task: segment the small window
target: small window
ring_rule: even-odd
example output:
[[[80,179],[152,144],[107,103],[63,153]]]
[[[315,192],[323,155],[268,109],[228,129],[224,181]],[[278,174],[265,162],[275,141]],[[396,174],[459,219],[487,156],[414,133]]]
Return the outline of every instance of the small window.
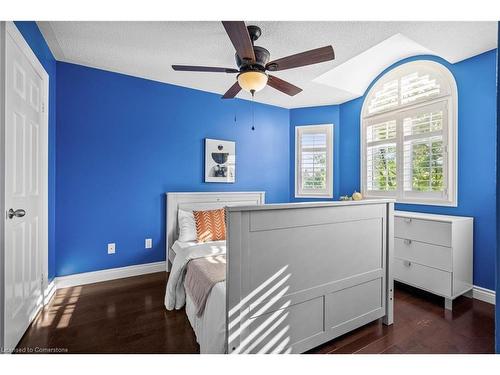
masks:
[[[297,126],[295,132],[296,147],[295,150],[296,169],[295,178],[295,197],[321,198],[333,198],[333,165],[332,161],[333,149],[333,124],[321,125]]]
[[[382,77],[367,94],[361,116],[362,152],[361,169],[362,191],[366,197],[394,197],[398,202],[445,205],[456,205],[457,187],[457,159],[456,155],[457,129],[457,93],[455,80],[449,71],[442,65],[431,61],[416,61],[399,66]]]

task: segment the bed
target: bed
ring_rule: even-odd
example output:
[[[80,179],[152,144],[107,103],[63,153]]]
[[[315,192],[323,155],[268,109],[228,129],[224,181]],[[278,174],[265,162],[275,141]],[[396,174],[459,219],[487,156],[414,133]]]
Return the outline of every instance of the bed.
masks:
[[[393,200],[368,200],[357,202],[324,202],[264,205],[264,192],[231,192],[227,193],[167,193],[167,252],[169,279],[181,280],[186,266],[202,258],[225,257],[225,279],[213,285],[201,315],[197,313],[197,307],[180,281],[175,288],[167,286],[165,305],[167,309],[184,308],[199,342],[201,353],[301,353],[379,318],[389,326],[393,321],[393,292],[392,265],[393,237]],[[178,209],[197,210],[209,210],[226,206],[227,240],[201,244],[178,241],[177,214]],[[167,296],[173,293],[186,295],[169,305]]]

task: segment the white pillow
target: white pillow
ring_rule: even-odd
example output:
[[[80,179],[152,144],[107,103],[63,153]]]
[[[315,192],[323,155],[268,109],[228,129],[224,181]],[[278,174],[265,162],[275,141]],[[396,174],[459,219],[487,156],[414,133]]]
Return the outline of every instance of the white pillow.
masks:
[[[188,211],[180,209],[178,211],[178,222],[179,234],[178,241],[183,242],[196,241],[197,237],[196,226],[194,216],[192,211]]]

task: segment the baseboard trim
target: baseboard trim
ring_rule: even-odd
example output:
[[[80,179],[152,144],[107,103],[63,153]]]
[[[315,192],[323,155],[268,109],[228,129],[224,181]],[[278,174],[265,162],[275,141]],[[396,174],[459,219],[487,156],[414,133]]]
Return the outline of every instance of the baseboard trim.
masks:
[[[57,289],[89,284],[106,281],[152,273],[166,271],[166,261],[159,262],[129,266],[77,274],[59,277],[54,278],[49,284],[44,292],[44,303],[47,304],[53,297]],[[465,294],[467,297],[476,299],[491,304],[495,305],[495,291],[485,288],[473,285],[473,289]]]
[[[152,263],[137,265],[115,268],[104,270],[83,273],[65,276],[56,277],[54,281],[57,289],[65,288],[112,280],[123,278],[164,271],[166,270],[166,261],[161,261]]]
[[[473,289],[473,298],[476,299],[495,305],[496,294],[494,290],[492,290],[484,288],[478,286],[474,286]]]
[[[492,290],[477,286],[473,286],[473,289],[465,294],[465,296],[485,302],[490,304],[495,305],[495,300],[496,294],[494,290]]]
[[[55,294],[57,288],[56,286],[55,277],[47,286],[43,294],[43,305],[46,305],[51,301]]]

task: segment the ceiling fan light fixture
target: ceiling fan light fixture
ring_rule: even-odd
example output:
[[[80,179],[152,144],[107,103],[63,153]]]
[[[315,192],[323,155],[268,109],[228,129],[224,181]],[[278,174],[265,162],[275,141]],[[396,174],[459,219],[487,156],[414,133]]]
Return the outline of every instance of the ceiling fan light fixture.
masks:
[[[237,76],[238,83],[242,89],[248,92],[257,92],[261,90],[266,86],[268,79],[267,74],[261,71],[257,70],[252,70],[250,71],[242,72]]]
[[[238,69],[221,67],[177,65],[172,65],[173,69],[177,71],[200,72],[238,73],[237,81],[223,94],[222,99],[234,99],[242,89],[249,92],[254,96],[255,92],[260,91],[267,85],[287,95],[292,96],[300,93],[302,89],[277,77],[266,74],[267,70],[271,72],[297,68],[329,61],[335,59],[334,48],[330,45],[294,54],[270,61],[270,53],[266,48],[254,45],[255,41],[261,36],[262,32],[258,26],[252,25],[246,26],[244,21],[222,21],[223,26],[236,52],[235,58]]]

